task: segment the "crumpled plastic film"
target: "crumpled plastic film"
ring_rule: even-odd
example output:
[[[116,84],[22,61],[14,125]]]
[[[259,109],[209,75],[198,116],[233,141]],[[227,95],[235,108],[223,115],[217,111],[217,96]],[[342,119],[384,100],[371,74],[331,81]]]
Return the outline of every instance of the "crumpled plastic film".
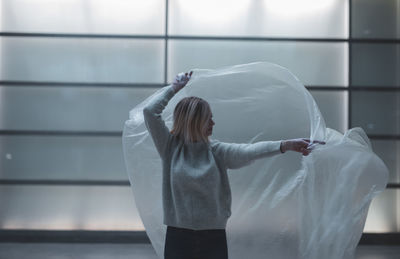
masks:
[[[185,96],[198,96],[208,101],[211,107],[215,124],[211,138],[234,143],[252,143],[265,140],[278,140],[300,138],[325,141],[325,145],[316,145],[308,157],[293,151],[257,160],[244,168],[228,171],[232,194],[232,214],[226,227],[229,259],[286,258],[323,259],[353,258],[355,250],[362,233],[371,200],[385,188],[388,181],[388,169],[382,161],[373,151],[369,140],[362,128],[356,127],[342,133],[327,127],[315,101],[299,80],[286,68],[268,62],[257,62],[212,70],[194,69],[192,77],[188,84],[172,98],[162,115],[167,125],[171,129],[173,108]],[[129,118],[125,123],[123,133],[123,147],[126,166],[137,208],[151,242],[158,256],[163,258],[166,227],[163,223],[162,196],[162,175],[161,160],[144,124],[142,110],[148,98],[130,111]]]

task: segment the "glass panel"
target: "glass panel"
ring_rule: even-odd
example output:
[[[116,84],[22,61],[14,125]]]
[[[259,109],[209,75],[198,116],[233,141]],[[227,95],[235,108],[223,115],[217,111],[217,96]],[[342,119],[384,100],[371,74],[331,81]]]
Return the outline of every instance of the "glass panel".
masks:
[[[78,186],[3,186],[0,190],[0,225],[0,229],[37,229],[60,230],[124,230],[143,231],[144,229],[136,208],[130,187]],[[400,195],[399,190],[387,189],[372,200],[363,232],[395,232],[400,230],[398,223],[400,218],[397,209],[400,205]]]
[[[283,42],[237,41],[209,40],[170,40],[168,45],[169,49],[168,58],[169,82],[173,79],[174,75],[182,71],[186,71],[193,68],[217,68],[223,66],[233,65],[261,61],[265,61],[276,63],[289,69],[306,85],[322,85],[347,86],[348,78],[348,51],[346,43],[321,43],[299,42]]]
[[[227,36],[255,36],[278,37],[299,37],[322,38],[348,38],[348,0],[305,0],[301,1],[293,0],[260,0],[256,1],[248,0],[238,0],[233,3],[229,0],[204,0],[200,1],[196,0],[178,0],[174,1],[169,1],[169,33],[176,35],[204,35]]]
[[[310,92],[315,100],[325,120],[326,126],[333,129],[337,130],[343,134],[348,128],[348,91],[325,91],[311,90]]]
[[[2,54],[1,63],[0,80],[41,81],[91,82],[118,82],[127,83],[137,82],[158,83],[163,82],[164,68],[164,52],[165,44],[163,40],[121,39],[46,38],[4,37],[0,40],[0,46]]]
[[[121,137],[69,136],[10,136],[2,135],[0,138],[0,179],[38,179],[61,180],[128,180],[123,157],[122,148]]]
[[[111,0],[59,0],[55,1],[41,0],[2,0],[3,10],[1,14],[2,22],[0,29],[1,31],[24,32],[42,32],[65,33],[99,33],[122,34],[164,34],[165,26],[165,1],[153,0]]]
[[[376,44],[359,43],[355,44],[352,44],[352,84],[358,86],[395,86],[400,87],[400,44]]]
[[[131,187],[95,186],[46,186],[40,185],[34,186],[18,185],[6,186],[2,185],[0,189],[0,229],[29,229],[52,230],[110,230],[133,231],[143,231],[144,227],[137,211],[132,192]]]
[[[389,179],[389,183],[400,183],[400,141],[396,140],[371,140],[372,147],[374,151],[383,161],[388,168],[390,175]]]
[[[66,131],[70,130],[79,131],[122,131],[123,123],[128,119],[130,110],[157,90],[159,88],[116,88],[86,87],[54,87],[10,86],[8,87],[0,87],[0,129],[29,130],[59,130]]]
[[[364,228],[363,232],[373,232],[379,233],[390,232],[396,232],[400,231],[400,225],[399,227],[400,219],[399,209],[400,207],[400,190],[396,189],[386,189],[372,200]]]
[[[352,0],[352,37],[361,38],[400,38],[400,0],[386,0],[382,1],[378,0]]]
[[[352,127],[360,126],[369,134],[394,134],[392,135],[400,134],[400,92],[396,91],[384,92],[370,91],[366,92],[362,91],[352,91]]]

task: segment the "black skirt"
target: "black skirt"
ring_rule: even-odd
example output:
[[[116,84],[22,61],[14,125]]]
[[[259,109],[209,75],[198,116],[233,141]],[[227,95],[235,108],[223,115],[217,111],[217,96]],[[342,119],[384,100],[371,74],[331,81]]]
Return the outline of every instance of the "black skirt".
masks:
[[[227,242],[225,229],[195,230],[167,226],[167,230],[165,242],[164,255],[164,259],[228,259]]]

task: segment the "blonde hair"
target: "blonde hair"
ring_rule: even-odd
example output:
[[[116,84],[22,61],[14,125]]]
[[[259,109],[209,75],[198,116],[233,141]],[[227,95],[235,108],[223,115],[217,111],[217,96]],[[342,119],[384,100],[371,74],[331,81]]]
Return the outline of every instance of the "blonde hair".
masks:
[[[186,97],[179,101],[174,110],[173,117],[174,122],[172,127],[171,133],[187,143],[199,141],[202,141],[209,144],[209,140],[206,134],[208,122],[212,115],[210,107],[208,103],[204,99],[197,97],[192,96],[190,97]]]

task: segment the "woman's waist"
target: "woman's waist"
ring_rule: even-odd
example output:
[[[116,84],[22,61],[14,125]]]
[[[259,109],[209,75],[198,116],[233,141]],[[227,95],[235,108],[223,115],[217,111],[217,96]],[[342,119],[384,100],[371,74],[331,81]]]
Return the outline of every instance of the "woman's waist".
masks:
[[[225,232],[225,229],[205,229],[197,230],[185,228],[171,226],[167,226],[167,229],[169,229],[176,232],[180,232],[195,233],[214,233]]]

